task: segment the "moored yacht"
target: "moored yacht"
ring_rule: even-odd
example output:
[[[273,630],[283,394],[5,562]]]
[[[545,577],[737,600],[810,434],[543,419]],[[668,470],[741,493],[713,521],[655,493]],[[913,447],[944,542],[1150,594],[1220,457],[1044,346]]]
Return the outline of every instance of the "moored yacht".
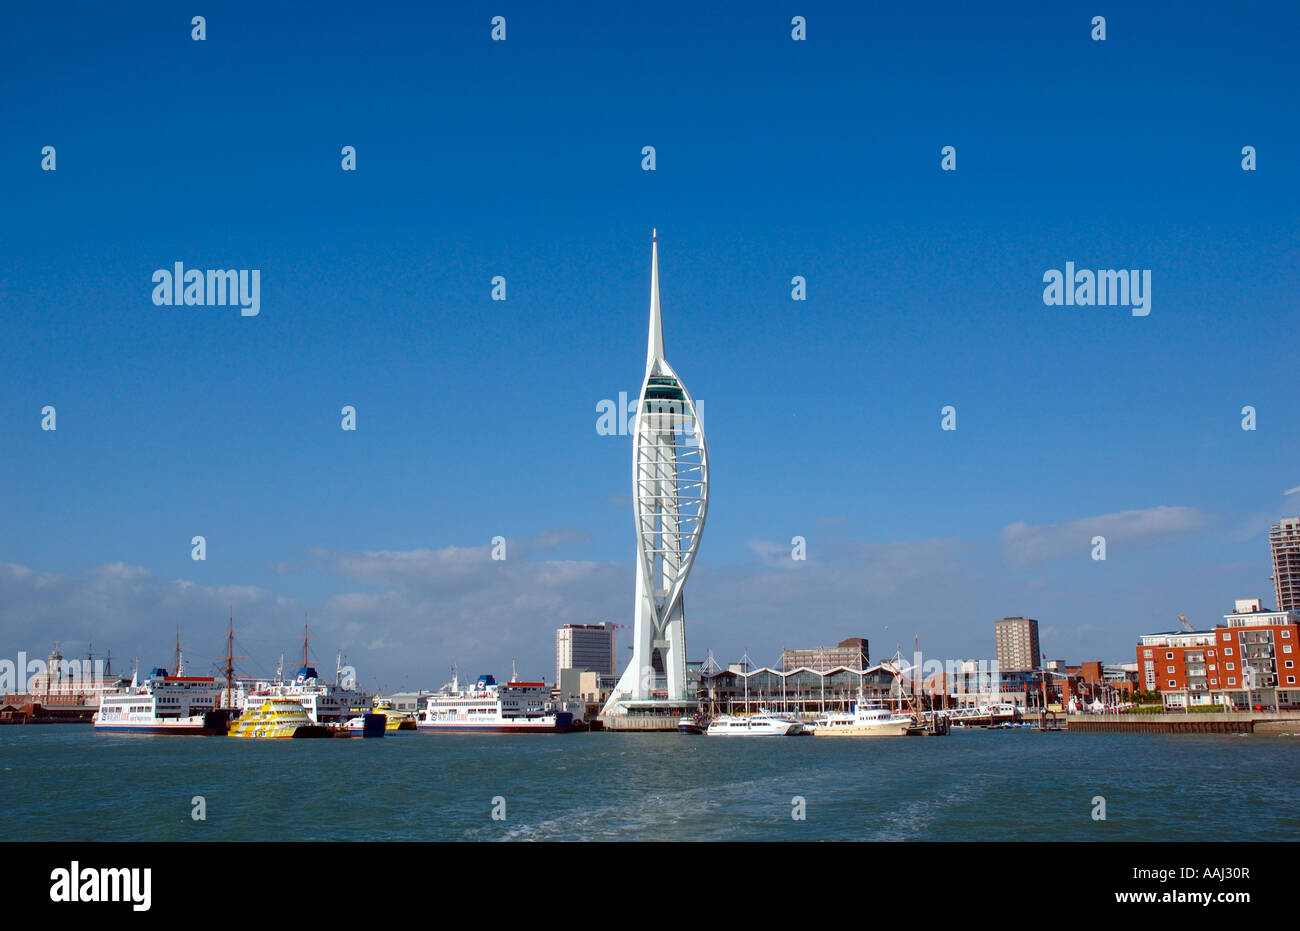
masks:
[[[799,722],[765,711],[756,714],[742,715],[723,714],[713,719],[707,730],[708,736],[787,736],[796,734],[800,728]]]
[[[821,715],[814,724],[813,735],[820,736],[872,737],[881,736],[906,736],[916,723],[911,715],[899,713],[885,707],[868,705],[859,698],[852,712],[835,712]]]

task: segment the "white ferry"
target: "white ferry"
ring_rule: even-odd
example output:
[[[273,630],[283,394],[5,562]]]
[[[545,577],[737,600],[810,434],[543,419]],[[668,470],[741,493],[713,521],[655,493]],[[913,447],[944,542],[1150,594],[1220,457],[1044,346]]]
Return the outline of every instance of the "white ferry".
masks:
[[[744,715],[723,714],[713,719],[706,732],[708,736],[793,736],[801,730],[801,724],[795,720],[764,711],[756,714]]]
[[[99,731],[161,734],[226,735],[230,711],[220,707],[223,686],[212,677],[170,676],[164,668],[155,668],[142,685],[134,682],[124,691],[103,694],[99,710],[93,717],[93,728]]]
[[[322,680],[314,666],[303,665],[292,681],[275,680],[251,682],[235,690],[233,705],[241,709],[255,709],[268,697],[293,699],[301,704],[315,724],[343,724],[356,715],[355,709],[370,704],[370,696],[364,692]]]
[[[512,681],[499,685],[492,675],[481,675],[472,687],[462,690],[459,686],[458,678],[454,672],[452,681],[427,698],[426,705],[417,717],[417,729],[423,732],[454,731],[517,733],[554,733],[570,730],[573,719],[572,713],[554,710],[550,690],[543,682]]]

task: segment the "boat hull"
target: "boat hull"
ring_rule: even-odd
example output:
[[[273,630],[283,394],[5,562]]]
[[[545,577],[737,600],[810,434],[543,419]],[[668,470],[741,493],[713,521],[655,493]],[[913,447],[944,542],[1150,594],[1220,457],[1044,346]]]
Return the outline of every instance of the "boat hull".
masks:
[[[707,736],[714,737],[777,737],[792,736],[798,731],[799,725],[795,722],[762,722],[750,725],[734,724],[728,724],[721,722],[713,722],[706,731]]]
[[[347,730],[336,726],[312,724],[294,726],[260,725],[250,726],[230,731],[229,737],[239,739],[300,739],[346,737],[352,736]]]
[[[343,737],[352,737],[348,730],[325,725],[314,724],[298,726],[290,736],[294,739],[326,738]]]
[[[910,722],[901,722],[879,725],[861,725],[817,726],[813,731],[813,736],[824,737],[876,737],[907,736],[909,731],[912,726]]]
[[[100,722],[97,715],[93,727],[94,731],[104,733],[122,733],[203,736],[226,736],[229,726],[229,713],[223,710],[205,713],[201,718],[197,716],[173,720],[155,720],[147,722],[118,721]]]
[[[390,722],[389,718],[381,713],[372,713],[363,716],[361,723],[358,723],[356,718],[351,719],[342,726],[351,736],[359,736],[367,738],[382,738],[389,732],[396,732],[395,722]]]
[[[217,727],[210,727],[199,724],[165,725],[158,724],[146,725],[114,724],[110,725],[94,725],[94,731],[100,733],[164,734],[172,735],[209,736],[225,736],[227,732],[225,726]]]
[[[474,724],[460,723],[418,724],[416,730],[422,733],[445,732],[472,733],[562,733],[571,730],[571,721],[562,725],[558,722],[537,725],[520,723],[514,724],[505,723],[495,724]]]

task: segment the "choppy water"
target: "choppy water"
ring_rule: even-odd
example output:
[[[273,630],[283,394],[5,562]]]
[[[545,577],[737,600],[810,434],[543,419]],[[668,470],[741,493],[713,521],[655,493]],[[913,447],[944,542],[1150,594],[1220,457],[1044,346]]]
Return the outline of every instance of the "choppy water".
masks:
[[[1041,734],[1025,731],[960,731],[945,739],[708,738],[665,734],[478,735],[403,733],[376,740],[243,741],[220,738],[96,734],[84,726],[0,727],[0,830],[5,840],[873,840],[1287,840],[1300,838],[1300,820],[1294,801],[1300,764],[1300,736]],[[206,821],[191,820],[192,797],[206,799]],[[1093,797],[1105,797],[1107,821],[1093,821]],[[806,799],[806,821],[792,819],[794,796]],[[491,818],[495,796],[505,799],[505,821]]]

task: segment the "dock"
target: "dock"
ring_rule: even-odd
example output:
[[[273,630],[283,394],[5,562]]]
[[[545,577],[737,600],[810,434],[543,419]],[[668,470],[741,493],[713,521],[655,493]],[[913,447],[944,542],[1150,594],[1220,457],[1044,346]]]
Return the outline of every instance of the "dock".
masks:
[[[677,731],[677,724],[683,719],[678,715],[657,715],[642,714],[638,715],[610,715],[597,719],[602,726],[598,728],[607,731],[636,731],[640,732],[659,731]]]

